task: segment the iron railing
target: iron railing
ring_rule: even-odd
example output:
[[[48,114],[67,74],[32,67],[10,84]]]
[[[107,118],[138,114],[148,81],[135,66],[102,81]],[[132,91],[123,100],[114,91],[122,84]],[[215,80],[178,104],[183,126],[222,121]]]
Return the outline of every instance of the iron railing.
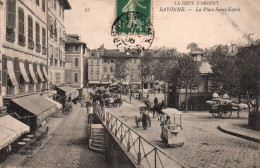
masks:
[[[184,166],[175,160],[160,149],[154,145],[152,144],[128,126],[119,119],[113,115],[101,109],[99,105],[94,104],[94,112],[100,119],[103,123],[104,125],[107,129],[119,143],[124,151],[131,157],[138,166],[148,168],[146,167],[153,168],[168,168],[184,167]]]

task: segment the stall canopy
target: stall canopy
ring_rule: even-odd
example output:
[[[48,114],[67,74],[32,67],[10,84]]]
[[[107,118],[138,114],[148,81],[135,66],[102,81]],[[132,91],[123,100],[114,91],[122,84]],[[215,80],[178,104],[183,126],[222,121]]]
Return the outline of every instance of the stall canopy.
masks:
[[[32,95],[23,97],[22,97],[11,99],[13,102],[22,108],[31,113],[37,116],[37,125],[39,125],[42,121],[55,112],[56,108],[55,108],[56,106],[57,105],[52,102],[37,94]]]
[[[87,83],[92,84],[100,84],[100,81],[90,81]]]
[[[21,135],[30,131],[30,127],[25,124],[14,118],[9,115],[5,115],[7,116],[0,117],[0,150],[8,145],[20,137]]]
[[[29,83],[30,81],[25,69],[24,64],[23,62],[19,62],[20,69],[23,77],[26,83]]]
[[[7,61],[7,65],[8,71],[9,76],[13,85],[16,86],[18,85],[18,83],[16,79],[15,72],[14,74],[13,62],[11,61]]]
[[[37,72],[42,82],[44,82],[45,81],[43,77],[43,75],[40,69],[40,65],[38,63],[37,65]]]
[[[66,96],[70,95],[71,94],[72,95],[72,99],[78,96],[78,90],[75,89],[71,87],[67,86],[62,86],[57,88],[65,92]]]
[[[34,82],[34,83],[38,83],[38,82],[35,75],[33,68],[33,64],[29,64],[29,70],[32,78]]]

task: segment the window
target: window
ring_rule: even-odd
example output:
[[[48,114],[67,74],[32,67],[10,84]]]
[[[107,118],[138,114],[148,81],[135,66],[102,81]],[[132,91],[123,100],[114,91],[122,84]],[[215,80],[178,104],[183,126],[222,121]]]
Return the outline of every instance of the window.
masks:
[[[107,72],[107,67],[104,67],[104,72]]]
[[[97,59],[97,63],[98,65],[100,61],[98,57]]]
[[[75,58],[75,67],[78,67],[79,65],[79,58]]]
[[[113,72],[113,67],[110,67],[110,71]]]
[[[28,16],[28,37],[29,39],[33,39],[33,21],[31,17],[32,16]]]
[[[19,8],[18,12],[19,26],[18,24],[19,28],[18,26],[19,32],[19,33],[24,34],[24,12],[22,8]]]
[[[39,0],[36,0],[36,3],[38,7],[39,5]]]
[[[99,73],[99,67],[97,67],[97,73]]]
[[[75,47],[75,51],[79,51],[79,46],[77,44]]]
[[[22,46],[25,46],[25,42],[24,29],[24,12],[22,8],[19,8],[18,13],[18,20],[19,18],[18,23],[18,34],[19,32],[18,37],[18,44]]]
[[[59,15],[61,18],[61,14],[62,8],[61,10],[62,7],[60,3],[59,4]]]
[[[60,78],[61,80],[60,73],[55,73],[56,79],[56,84],[60,84]]]
[[[99,74],[95,74],[97,75],[97,80],[99,80]]]
[[[56,5],[57,1],[55,0],[54,1],[54,8],[56,11]]]
[[[95,54],[93,53],[91,53],[91,56],[95,56]]]
[[[6,3],[6,16],[7,14],[6,23],[6,40],[11,41],[9,42],[14,42],[15,40],[15,30],[14,32],[16,21],[16,0],[7,0]]]
[[[110,79],[110,75],[107,75],[107,79],[109,80]]]
[[[42,46],[44,46],[45,48],[46,44],[46,31],[43,27],[42,30]]]
[[[46,4],[45,0],[42,0],[42,11],[45,12]]]
[[[111,63],[114,63],[114,61],[115,60],[111,59]]]
[[[91,67],[91,72],[93,72],[93,67]]]
[[[134,58],[134,62],[135,64],[137,59],[135,58]]]
[[[74,82],[77,83],[78,81],[78,73],[74,73]]]
[[[93,74],[90,74],[90,77],[93,81]]]
[[[104,59],[105,64],[107,61],[107,59]]]
[[[40,28],[39,23],[36,23],[36,43],[38,43],[39,45],[40,41]]]

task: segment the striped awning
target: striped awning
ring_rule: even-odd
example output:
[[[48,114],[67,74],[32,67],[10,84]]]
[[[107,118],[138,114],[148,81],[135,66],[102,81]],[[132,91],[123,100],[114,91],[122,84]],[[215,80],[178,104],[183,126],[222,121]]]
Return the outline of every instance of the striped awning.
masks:
[[[14,86],[17,86],[18,84],[17,79],[16,81],[16,77],[14,71],[13,62],[11,61],[7,61],[7,67],[9,76],[11,81]]]
[[[30,131],[30,127],[16,119],[9,115],[5,115],[7,116],[0,117],[0,150],[8,145],[17,139],[22,135]]]
[[[23,62],[19,62],[20,69],[23,77],[26,83],[29,83],[30,81],[30,80],[25,69],[24,64]]]
[[[33,68],[33,65],[31,64],[29,64],[29,70],[32,78],[34,82],[34,83],[38,83],[38,82],[35,75]]]
[[[37,65],[37,72],[42,82],[44,82],[45,81],[43,77],[43,75],[40,69],[40,65],[38,63]]]
[[[49,80],[47,71],[46,70],[45,66],[43,66],[43,72],[46,79]]]

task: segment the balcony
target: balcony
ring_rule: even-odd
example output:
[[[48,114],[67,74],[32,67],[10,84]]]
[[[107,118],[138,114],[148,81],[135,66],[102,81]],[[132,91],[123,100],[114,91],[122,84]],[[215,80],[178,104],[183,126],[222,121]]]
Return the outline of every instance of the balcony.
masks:
[[[43,55],[47,55],[47,48],[44,46],[42,46],[42,53]]]
[[[33,92],[33,85],[31,84],[29,84],[29,92]]]
[[[41,91],[41,87],[40,84],[36,84],[36,92],[40,92]]]
[[[34,50],[34,43],[33,39],[28,39],[28,48],[32,50]]]
[[[36,43],[36,52],[40,53],[41,51],[41,45],[38,43]]]
[[[10,86],[7,86],[6,89],[7,94],[6,92],[7,96],[11,96],[14,95],[14,87]]]
[[[15,40],[15,30],[13,28],[7,27],[6,30],[6,40],[13,43]]]
[[[25,91],[25,85],[19,85],[19,93],[24,93]]]
[[[24,34],[20,33],[18,35],[18,43],[19,45],[24,47],[25,46],[25,42],[26,38],[25,38]]]

